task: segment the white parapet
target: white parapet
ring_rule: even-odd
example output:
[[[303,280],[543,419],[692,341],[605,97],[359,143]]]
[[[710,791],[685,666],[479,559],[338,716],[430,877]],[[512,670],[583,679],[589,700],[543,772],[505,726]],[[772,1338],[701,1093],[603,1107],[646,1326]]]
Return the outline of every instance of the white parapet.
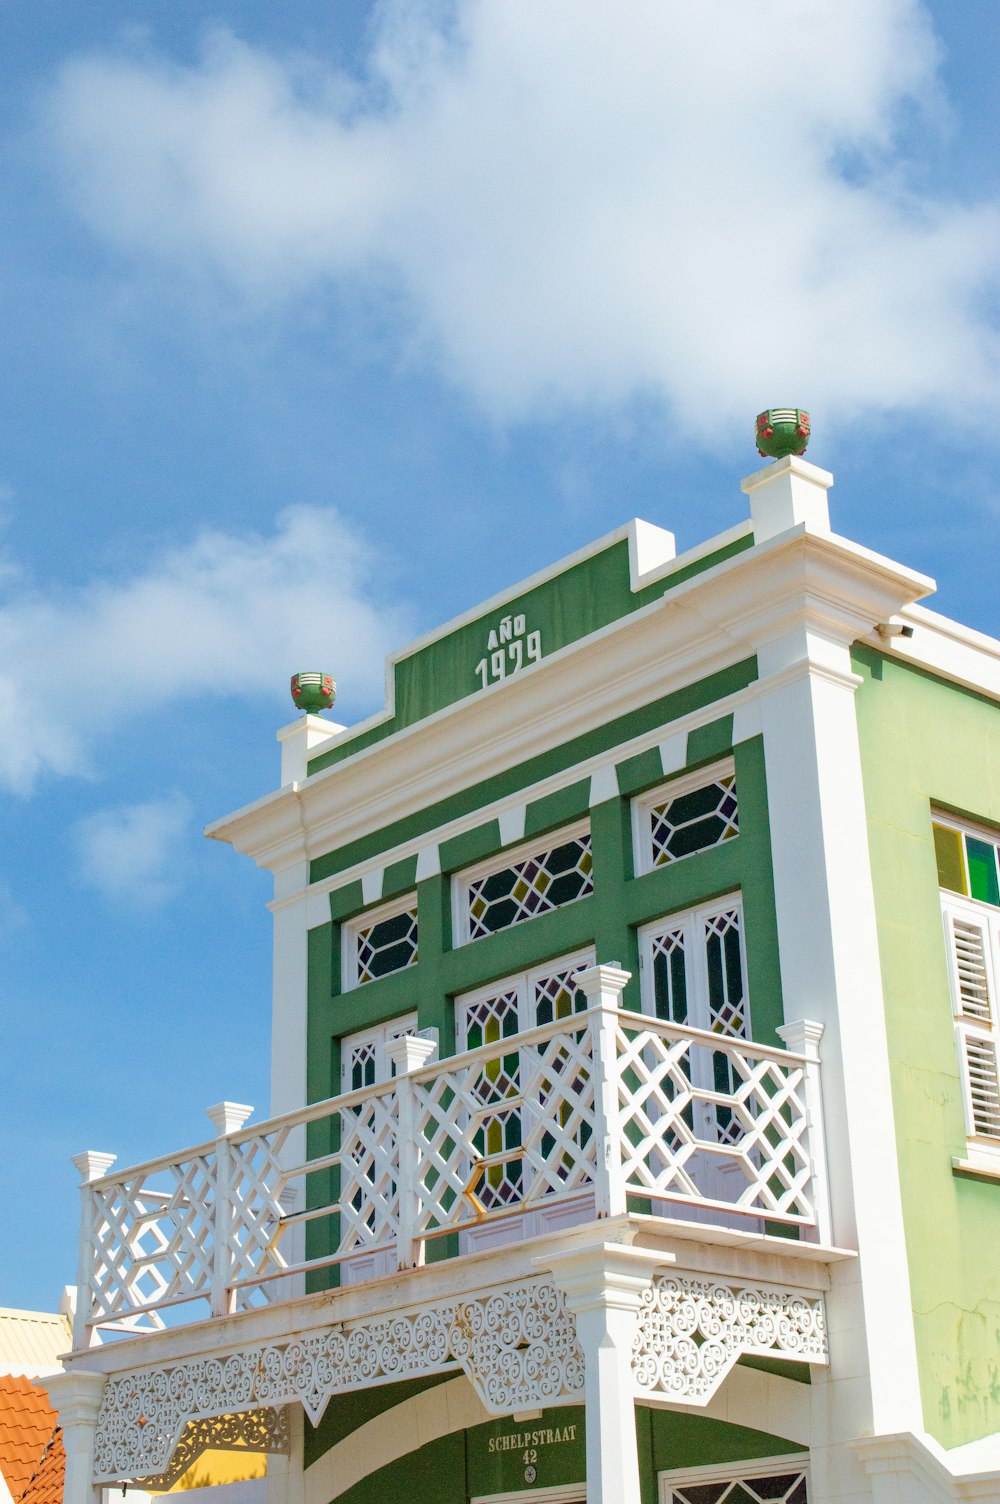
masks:
[[[834,482],[832,474],[798,457],[790,456],[771,462],[741,481],[741,490],[749,496],[755,543],[759,543],[804,523],[812,531],[830,533],[830,524],[827,492]]]
[[[276,734],[281,747],[281,787],[304,780],[307,775],[308,758],[318,745],[333,738],[347,729],[344,725],[327,720],[319,715],[305,714],[278,730]]]

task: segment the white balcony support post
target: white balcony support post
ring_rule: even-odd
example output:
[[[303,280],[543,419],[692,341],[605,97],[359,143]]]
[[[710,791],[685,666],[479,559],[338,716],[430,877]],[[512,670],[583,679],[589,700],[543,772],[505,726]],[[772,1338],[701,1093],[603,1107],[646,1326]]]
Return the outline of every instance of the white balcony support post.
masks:
[[[81,1211],[79,1258],[77,1280],[77,1299],[73,1322],[73,1346],[77,1351],[100,1341],[96,1328],[88,1325],[93,1313],[93,1284],[94,1248],[99,1207],[96,1196],[91,1189],[91,1182],[100,1178],[107,1172],[116,1160],[116,1155],[89,1150],[72,1157],[72,1162],[80,1173]]]
[[[93,1483],[96,1433],[105,1381],[104,1374],[70,1369],[64,1372],[44,1376],[38,1381],[47,1392],[51,1403],[58,1412],[65,1453],[65,1475],[62,1504],[100,1504],[102,1490]]]
[[[231,1243],[233,1226],[232,1185],[232,1159],[229,1135],[236,1133],[253,1111],[252,1106],[224,1101],[206,1109],[206,1114],[216,1128],[217,1136],[215,1150],[216,1161],[213,1238],[213,1265],[211,1299],[211,1310],[213,1317],[229,1314],[231,1310],[231,1293],[228,1288],[231,1265]]]
[[[265,1504],[305,1504],[304,1473],[304,1414],[301,1404],[292,1403],[287,1406],[289,1445],[288,1454],[273,1453],[268,1456],[265,1486]]]
[[[808,1145],[810,1164],[811,1198],[814,1208],[817,1241],[822,1245],[831,1246],[833,1238],[832,1220],[822,1099],[819,1045],[824,1032],[824,1024],[800,1019],[779,1026],[776,1031],[789,1050],[805,1057],[804,1073],[804,1093],[808,1130]]]
[[[403,1035],[387,1043],[386,1050],[395,1068],[396,1081],[398,1168],[398,1235],[396,1255],[397,1269],[415,1268],[422,1258],[423,1248],[417,1236],[419,1214],[418,1179],[420,1171],[420,1151],[417,1134],[417,1106],[415,1088],[409,1076],[428,1061],[436,1048],[436,1040],[414,1035]]]
[[[575,980],[595,1012],[591,1023],[595,1084],[595,1157],[594,1168],[595,1210],[598,1217],[613,1217],[627,1212],[627,1196],[622,1167],[620,1135],[619,1078],[616,1035],[617,1023],[615,1013],[621,1006],[621,995],[632,974],[613,964],[593,966],[577,973]]]
[[[551,1269],[553,1280],[566,1296],[567,1309],[575,1316],[578,1341],[585,1358],[586,1504],[641,1504],[634,1402],[635,1385],[631,1363],[641,1297],[651,1282],[655,1258],[649,1252],[621,1245],[604,1243],[562,1253],[553,1259],[535,1261]]]

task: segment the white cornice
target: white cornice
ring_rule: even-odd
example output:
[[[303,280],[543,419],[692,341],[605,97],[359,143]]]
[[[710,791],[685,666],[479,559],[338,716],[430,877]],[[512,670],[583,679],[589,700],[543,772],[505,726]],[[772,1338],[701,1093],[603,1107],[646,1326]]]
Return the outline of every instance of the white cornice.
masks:
[[[764,645],[801,631],[848,645],[934,587],[932,581],[842,539],[799,527],[743,552],[678,585],[653,603],[562,649],[513,678],[479,692],[307,779],[270,795],[207,828],[207,835],[230,843],[273,871],[348,843],[468,787],[754,654]]]
[[[919,605],[904,606],[898,613],[900,620],[913,628],[913,636],[883,638],[877,633],[870,634],[867,640],[880,651],[991,698],[1000,700],[1000,641]]]

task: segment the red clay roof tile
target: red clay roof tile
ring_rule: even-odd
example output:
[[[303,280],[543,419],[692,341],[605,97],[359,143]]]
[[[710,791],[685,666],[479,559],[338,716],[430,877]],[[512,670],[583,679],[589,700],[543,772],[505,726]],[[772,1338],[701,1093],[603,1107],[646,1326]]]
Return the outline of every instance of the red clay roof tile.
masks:
[[[30,1491],[31,1504],[53,1504],[61,1494],[61,1482],[64,1460],[58,1466],[59,1482],[58,1493],[51,1492],[57,1465],[55,1459],[64,1457],[60,1435],[57,1442],[58,1418],[44,1390],[26,1378],[18,1376],[0,1376],[0,1469],[16,1504]],[[36,1483],[41,1491],[34,1493]]]

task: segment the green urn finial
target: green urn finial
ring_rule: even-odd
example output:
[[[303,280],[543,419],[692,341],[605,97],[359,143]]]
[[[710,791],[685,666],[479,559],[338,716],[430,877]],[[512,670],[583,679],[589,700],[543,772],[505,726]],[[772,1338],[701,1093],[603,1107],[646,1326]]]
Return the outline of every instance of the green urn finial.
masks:
[[[758,451],[762,456],[777,459],[792,455],[801,456],[806,450],[810,436],[810,417],[808,412],[799,409],[776,408],[766,410],[758,415],[756,421],[756,440]]]
[[[297,708],[308,714],[314,714],[330,708],[334,704],[336,693],[335,681],[330,675],[317,671],[295,673],[291,678],[291,696]]]

